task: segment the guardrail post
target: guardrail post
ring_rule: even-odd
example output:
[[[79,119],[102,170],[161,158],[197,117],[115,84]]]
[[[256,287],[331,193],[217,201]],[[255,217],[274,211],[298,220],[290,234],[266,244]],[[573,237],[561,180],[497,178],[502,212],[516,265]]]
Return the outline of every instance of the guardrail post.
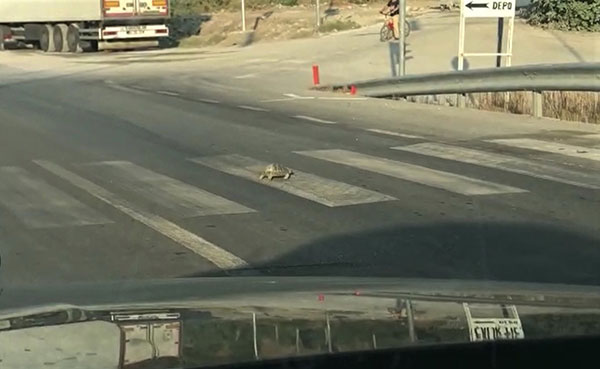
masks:
[[[466,106],[466,94],[457,94],[457,106],[460,108],[465,108]]]
[[[532,115],[535,117],[539,118],[543,117],[543,92],[541,91],[532,91]]]
[[[407,300],[405,301],[405,305],[407,316],[408,325],[409,333],[409,337],[411,342],[416,342],[417,340],[414,323],[414,314],[411,300]]]

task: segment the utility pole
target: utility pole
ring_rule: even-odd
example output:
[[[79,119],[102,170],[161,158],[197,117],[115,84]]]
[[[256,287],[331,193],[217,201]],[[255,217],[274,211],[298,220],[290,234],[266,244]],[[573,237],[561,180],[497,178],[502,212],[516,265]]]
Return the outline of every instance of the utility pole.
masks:
[[[320,13],[320,0],[316,0],[316,7],[315,11],[316,19],[316,23],[317,33],[319,29],[321,24]]]
[[[399,14],[398,27],[400,31],[399,46],[399,76],[403,77],[406,73],[406,54],[405,56],[406,42],[405,26],[406,18],[406,0],[399,0]]]
[[[245,0],[241,0],[241,7],[242,25],[242,31],[245,32],[246,32],[246,24],[245,7]]]

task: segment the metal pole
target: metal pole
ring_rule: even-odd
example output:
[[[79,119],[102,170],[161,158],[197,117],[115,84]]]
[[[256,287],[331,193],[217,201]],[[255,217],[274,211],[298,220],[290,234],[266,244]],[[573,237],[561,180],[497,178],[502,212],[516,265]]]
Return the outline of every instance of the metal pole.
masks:
[[[316,24],[317,32],[319,29],[321,24],[320,13],[320,0],[316,0]]]
[[[513,42],[514,28],[514,17],[510,17],[508,25],[507,40],[507,49],[506,51],[508,55],[506,57],[506,61],[505,65],[509,67],[512,65]]]
[[[409,330],[409,337],[411,342],[416,342],[417,339],[414,324],[414,319],[412,307],[412,304],[410,300],[406,300],[405,305],[407,313],[408,326]]]
[[[373,345],[373,349],[377,349],[377,342],[375,333],[372,333],[372,339]]]
[[[245,32],[246,32],[246,24],[245,7],[245,0],[241,0],[241,5],[242,23],[242,31]]]
[[[406,72],[406,60],[405,51],[406,45],[405,32],[406,10],[406,0],[399,0],[399,14],[398,27],[400,31],[399,46],[399,76],[405,76]]]
[[[465,35],[465,19],[463,11],[465,6],[464,5],[465,0],[461,0],[461,8],[459,26],[459,40],[458,45],[459,43],[458,58],[457,67],[458,71],[462,71],[464,69]],[[457,106],[463,109],[466,105],[466,94],[457,94]]]
[[[254,349],[255,359],[259,359],[258,353],[257,338],[257,334],[256,317],[256,313],[252,313],[253,325],[253,339]]]
[[[279,333],[278,326],[276,323],[275,328],[275,339],[277,344],[279,344]]]
[[[532,115],[535,117],[539,118],[543,117],[543,92],[541,91],[532,91]]]
[[[497,40],[497,54],[501,54],[503,49],[503,45],[504,23],[504,18],[498,18]],[[502,57],[503,56],[499,55],[496,58],[496,67],[499,67],[498,68],[502,66]]]
[[[458,55],[458,60],[457,67],[459,71],[462,71],[464,67],[464,63],[465,31],[465,18],[463,13],[464,5],[464,0],[461,0],[461,10],[459,24],[459,39],[458,46],[459,44]]]
[[[296,354],[299,354],[300,350],[300,337],[299,330],[297,327],[295,333],[296,343]]]
[[[328,350],[331,354],[332,350],[332,345],[331,330],[330,321],[328,313],[326,313],[327,332],[327,338]]]

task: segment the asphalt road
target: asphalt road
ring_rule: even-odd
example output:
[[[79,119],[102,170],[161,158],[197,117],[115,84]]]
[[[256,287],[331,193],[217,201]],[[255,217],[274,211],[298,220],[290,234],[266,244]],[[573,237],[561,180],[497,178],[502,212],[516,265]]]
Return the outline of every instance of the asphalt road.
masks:
[[[201,101],[107,85],[99,81],[53,78],[5,85],[0,88],[0,245],[2,278],[6,284],[21,284],[216,275],[337,275],[490,280],[600,285],[600,136],[560,132],[446,141],[422,137],[397,136],[338,125],[330,116],[321,119],[317,108],[293,117],[278,110]],[[289,180],[257,180],[262,165],[278,161],[296,171]]]

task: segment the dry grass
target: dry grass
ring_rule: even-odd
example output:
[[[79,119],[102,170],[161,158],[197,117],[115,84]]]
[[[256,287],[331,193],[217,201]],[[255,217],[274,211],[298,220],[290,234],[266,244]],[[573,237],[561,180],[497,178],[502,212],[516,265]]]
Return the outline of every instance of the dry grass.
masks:
[[[543,93],[543,113],[544,117],[554,118],[569,121],[576,121],[594,124],[600,124],[600,93],[594,92],[571,92],[549,91]],[[483,110],[514,113],[515,114],[532,114],[532,92],[501,92],[499,93],[481,93],[467,94],[467,107]],[[434,95],[412,96],[407,98],[408,101],[421,103],[451,106],[457,106],[456,95]]]
[[[600,94],[595,92],[573,92],[551,91],[543,93],[543,113],[545,117],[555,118],[570,121],[579,121],[589,123],[600,124]],[[493,93],[469,94],[469,106],[483,110],[502,111],[518,114],[531,114],[532,96],[531,92],[513,92],[509,93]]]
[[[360,25],[354,21],[350,19],[335,19],[326,21],[320,26],[319,31],[325,33],[335,32],[353,29],[360,28]]]

